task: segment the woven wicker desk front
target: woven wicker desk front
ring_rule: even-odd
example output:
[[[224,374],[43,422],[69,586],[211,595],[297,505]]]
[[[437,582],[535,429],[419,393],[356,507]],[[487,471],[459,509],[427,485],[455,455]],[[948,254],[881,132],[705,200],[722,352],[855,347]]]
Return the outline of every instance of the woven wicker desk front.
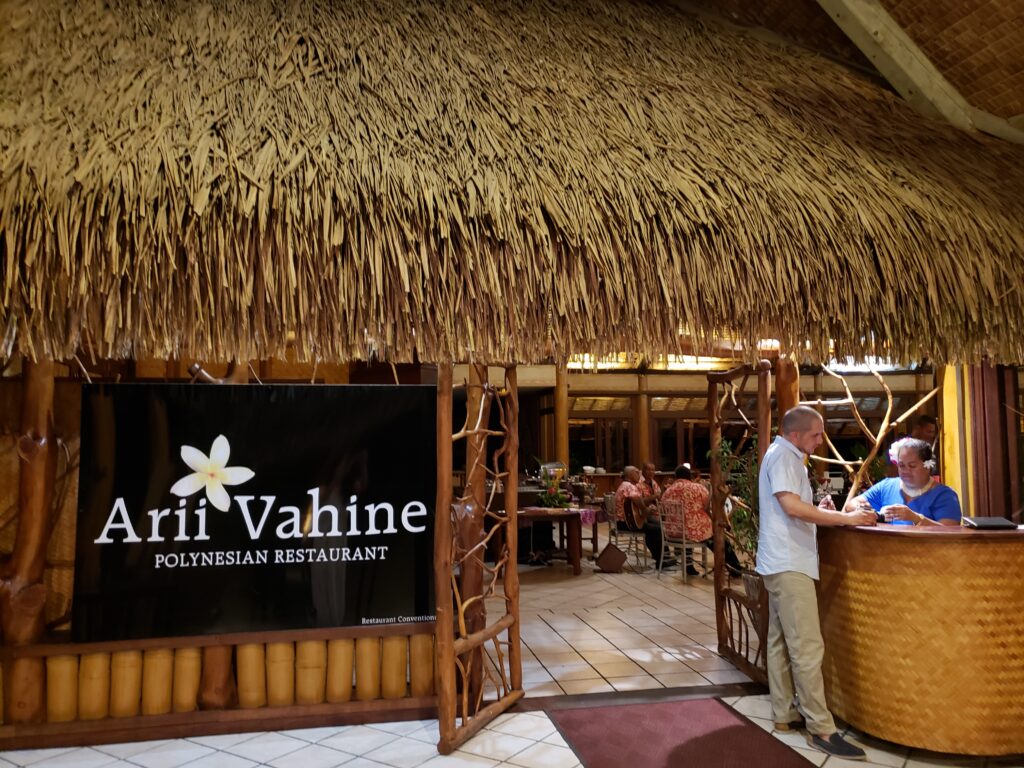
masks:
[[[1024,753],[1024,531],[983,532],[960,528],[903,529],[881,525],[876,528],[819,528],[820,581],[819,602],[826,651],[823,669],[830,706],[834,714],[866,733],[903,745],[959,754],[994,755]]]

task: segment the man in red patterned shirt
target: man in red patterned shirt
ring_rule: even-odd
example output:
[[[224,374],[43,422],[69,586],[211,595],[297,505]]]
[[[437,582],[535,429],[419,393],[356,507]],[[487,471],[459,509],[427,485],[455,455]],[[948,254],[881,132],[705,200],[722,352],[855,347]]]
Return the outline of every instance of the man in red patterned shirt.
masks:
[[[636,466],[627,466],[623,471],[623,481],[615,493],[615,504],[616,524],[619,530],[629,530],[625,522],[625,498],[630,498],[632,503],[647,507],[657,502],[657,497],[648,489],[643,480],[641,471]],[[648,517],[644,525],[645,543],[656,563],[661,559],[661,543],[660,520],[653,515]],[[661,567],[668,568],[676,564],[676,560],[666,559]]]
[[[710,539],[713,532],[712,522],[708,512],[710,505],[710,493],[702,484],[693,481],[690,467],[684,464],[677,467],[675,471],[676,480],[662,494],[661,500],[679,502],[683,505],[684,511],[685,537],[687,541],[700,542]],[[683,531],[679,530],[677,521],[671,520],[665,527],[666,536],[670,538],[682,538]],[[687,562],[686,567],[688,575],[699,575],[692,562]]]

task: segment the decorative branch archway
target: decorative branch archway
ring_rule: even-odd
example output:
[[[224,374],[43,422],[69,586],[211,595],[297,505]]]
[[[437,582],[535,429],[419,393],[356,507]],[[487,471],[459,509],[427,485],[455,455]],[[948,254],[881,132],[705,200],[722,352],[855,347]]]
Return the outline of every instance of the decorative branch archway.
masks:
[[[731,399],[735,404],[735,394],[742,391],[751,375],[756,375],[758,388],[757,407],[758,461],[768,448],[771,428],[771,362],[762,359],[756,366],[744,365],[725,372],[708,374],[708,403],[710,440],[710,456],[714,534],[714,584],[719,653],[754,680],[766,684],[765,646],[768,618],[767,593],[762,589],[736,589],[729,583],[725,562],[725,542],[728,523],[725,506],[728,495],[723,476],[720,455],[722,439],[722,403],[719,398],[719,387],[729,386]],[[732,383],[740,379],[738,388]]]
[[[435,529],[436,667],[440,740],[437,747],[444,755],[453,751],[523,696],[520,638],[518,575],[517,571],[518,401],[516,367],[505,367],[504,386],[497,390],[487,383],[487,366],[471,366],[467,392],[467,415],[465,424],[456,434],[452,432],[453,381],[451,364],[438,366],[437,403],[437,492]],[[458,499],[452,499],[452,445],[456,440],[467,440],[466,488]],[[496,621],[487,625],[486,599],[497,598],[504,600],[504,612]],[[503,441],[487,467],[487,439],[499,438]],[[500,429],[488,429],[490,406],[498,408]],[[499,487],[503,487],[503,509],[499,512],[493,505]],[[496,552],[493,566],[484,561],[488,549]],[[486,479],[494,481],[490,494],[486,492]]]

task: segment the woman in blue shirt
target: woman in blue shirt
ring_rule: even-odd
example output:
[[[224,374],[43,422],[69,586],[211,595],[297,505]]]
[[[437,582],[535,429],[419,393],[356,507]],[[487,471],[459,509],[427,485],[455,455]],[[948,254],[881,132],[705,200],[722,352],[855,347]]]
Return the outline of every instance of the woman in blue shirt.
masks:
[[[844,507],[844,512],[869,506],[885,515],[886,522],[897,520],[909,521],[917,525],[959,525],[961,520],[961,508],[956,492],[935,480],[930,473],[935,466],[931,446],[923,440],[912,438],[905,438],[893,444],[889,454],[897,461],[898,477],[883,479],[862,494],[848,501]]]

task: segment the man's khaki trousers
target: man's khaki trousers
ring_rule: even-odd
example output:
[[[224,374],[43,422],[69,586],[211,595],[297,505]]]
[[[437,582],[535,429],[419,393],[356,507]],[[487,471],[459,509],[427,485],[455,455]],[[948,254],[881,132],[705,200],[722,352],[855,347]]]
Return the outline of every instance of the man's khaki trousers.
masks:
[[[836,731],[835,724],[826,704],[821,670],[824,648],[820,627],[815,582],[807,575],[796,572],[783,572],[762,577],[769,596],[769,621],[766,659],[774,721],[778,723],[795,721],[799,717],[794,694],[799,698],[799,709],[806,719],[807,730],[814,735],[827,736]]]

